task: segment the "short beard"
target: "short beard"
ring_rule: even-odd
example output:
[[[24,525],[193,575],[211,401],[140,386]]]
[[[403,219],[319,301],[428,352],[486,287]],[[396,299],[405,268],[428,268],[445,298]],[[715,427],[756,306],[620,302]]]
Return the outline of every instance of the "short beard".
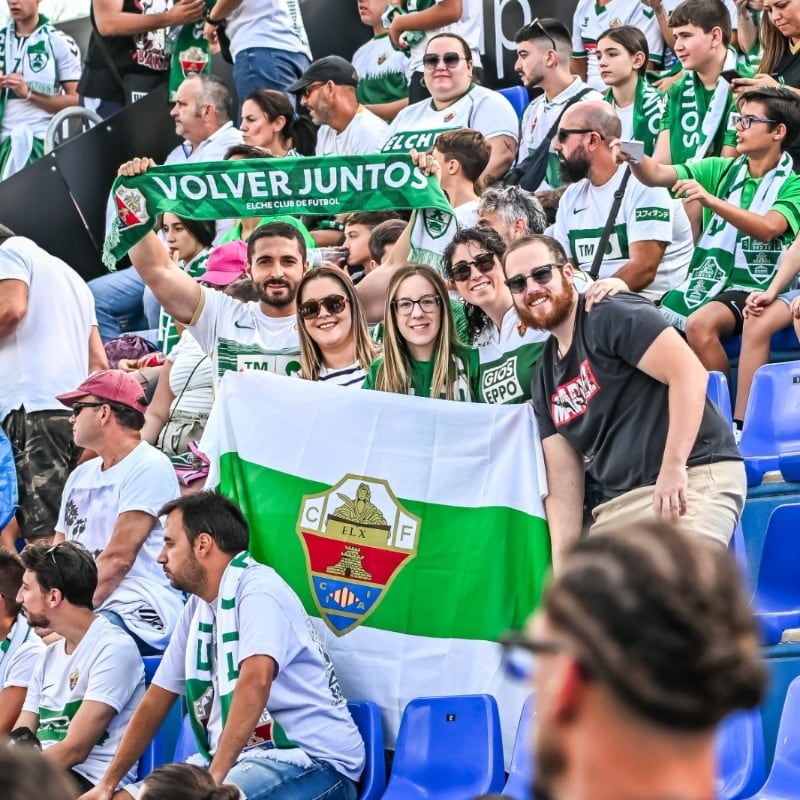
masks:
[[[266,305],[275,308],[284,308],[294,303],[296,299],[297,289],[297,285],[285,280],[279,281],[266,281],[258,287],[258,292],[259,300]],[[268,293],[267,288],[270,285],[277,285],[286,287],[286,293],[282,296],[275,296]]]
[[[26,613],[28,624],[31,628],[37,628],[50,629],[51,625],[49,618],[42,615],[40,616],[33,616]]]
[[[583,148],[579,148],[568,160],[562,158],[559,162],[559,171],[561,179],[564,183],[573,183],[587,178],[591,167],[591,164]]]
[[[534,755],[534,776],[531,791],[534,800],[556,800],[553,788],[554,780],[565,773],[567,765],[565,754],[553,744],[538,747]]]
[[[208,578],[207,570],[200,564],[196,557],[192,554],[190,561],[179,578],[173,574],[170,584],[176,589],[191,594],[197,594],[200,589],[207,584]]]

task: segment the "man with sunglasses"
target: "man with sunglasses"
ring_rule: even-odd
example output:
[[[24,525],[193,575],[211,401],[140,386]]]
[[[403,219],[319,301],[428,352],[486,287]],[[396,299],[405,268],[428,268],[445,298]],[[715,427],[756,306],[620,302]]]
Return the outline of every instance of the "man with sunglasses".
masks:
[[[523,635],[507,636],[504,643],[510,676],[527,680],[535,691],[535,724],[533,732],[533,796],[539,800],[695,800],[715,797],[715,731],[724,718],[738,709],[754,709],[764,697],[767,675],[760,654],[760,636],[735,561],[724,549],[688,537],[667,525],[640,524],[622,526],[614,535],[592,536],[578,542],[566,556],[563,568],[547,588],[541,606]]]
[[[726,546],[740,517],[746,493],[745,471],[729,425],[706,395],[708,373],[677,332],[647,300],[630,292],[592,301],[572,284],[576,272],[560,243],[548,236],[534,236],[514,242],[507,250],[503,261],[506,279],[521,320],[532,328],[550,331],[531,393],[544,451],[548,489],[545,505],[552,540],[554,568],[559,571],[566,548],[582,534],[585,472],[599,485],[605,500],[594,508],[591,535],[654,519],[670,522],[693,534]]]
[[[571,184],[564,192],[556,217],[553,235],[565,249],[574,265],[588,273],[593,265],[597,249],[626,170],[617,163],[609,144],[620,136],[621,124],[614,107],[604,101],[577,103],[563,114],[554,145],[560,159],[562,178]],[[602,279],[587,289],[589,299],[597,299],[607,292],[622,289],[638,293],[654,302],[685,279],[692,252],[692,232],[689,220],[682,204],[672,199],[666,190],[646,186],[630,175],[617,211],[597,276]]]
[[[18,598],[31,625],[52,630],[62,637],[49,645],[35,668],[16,727],[35,733],[43,749],[44,758],[69,774],[83,791],[91,789],[102,777],[144,693],[144,668],[134,643],[124,632],[93,610],[98,580],[97,565],[91,554],[80,544],[64,542],[48,548],[44,545],[30,545],[20,555],[25,569]],[[128,782],[135,778],[135,770],[130,770],[123,779]]]
[[[68,478],[64,491],[54,541],[79,541],[95,557],[99,577],[93,601],[96,609],[130,634],[144,656],[163,652],[182,609],[181,596],[169,587],[156,561],[163,539],[163,528],[156,514],[161,505],[180,494],[172,464],[165,455],[139,437],[144,423],[145,402],[140,384],[131,374],[116,370],[105,370],[92,375],[72,391],[61,394],[57,399],[72,410],[73,437],[76,443],[98,455],[78,466]]]

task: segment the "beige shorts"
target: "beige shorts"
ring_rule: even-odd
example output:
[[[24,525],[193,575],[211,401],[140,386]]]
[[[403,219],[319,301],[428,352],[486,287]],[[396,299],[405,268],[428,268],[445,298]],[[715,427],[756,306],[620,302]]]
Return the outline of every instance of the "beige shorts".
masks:
[[[687,513],[677,518],[676,523],[681,529],[690,534],[709,538],[727,547],[743,510],[747,489],[747,484],[743,462],[728,460],[688,468]],[[590,535],[601,533],[611,534],[632,524],[656,520],[653,504],[654,486],[647,486],[631,490],[596,507],[593,511],[593,522],[589,531]]]

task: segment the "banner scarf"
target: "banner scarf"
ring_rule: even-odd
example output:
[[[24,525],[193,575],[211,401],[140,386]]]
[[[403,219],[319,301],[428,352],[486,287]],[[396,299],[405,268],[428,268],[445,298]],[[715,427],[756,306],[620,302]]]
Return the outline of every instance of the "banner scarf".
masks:
[[[200,598],[191,622],[185,660],[186,698],[190,724],[205,764],[211,760],[210,746],[207,729],[214,692],[213,675],[216,674],[222,727],[226,724],[239,674],[238,655],[239,638],[236,623],[236,598],[239,582],[248,568],[258,564],[248,551],[242,551],[231,560],[222,575],[217,600],[216,616],[211,606]],[[258,748],[258,755],[308,768],[311,764],[307,755],[286,737],[282,729],[265,709],[242,752]]]
[[[204,34],[204,20],[202,19],[194,23],[187,23],[171,31],[170,38],[174,37],[170,68],[169,85],[169,102],[175,102],[178,87],[190,73],[211,73],[211,54],[210,45]],[[206,0],[206,10],[210,11],[215,4],[215,0]]]
[[[633,107],[633,139],[644,143],[644,154],[652,156],[655,146],[656,139],[660,131],[660,121],[663,111],[663,94],[654,87],[644,78],[640,76],[637,82]],[[615,106],[613,92],[610,88],[606,93],[604,99]]]
[[[182,217],[199,220],[214,220],[282,214],[331,215],[349,212],[406,209],[425,209],[417,217],[423,221],[412,234],[412,246],[431,262],[434,254],[440,254],[450,239],[443,234],[456,226],[452,210],[436,179],[422,174],[406,153],[357,156],[262,159],[190,163],[155,167],[136,177],[117,177],[111,191],[117,214],[110,226],[103,253],[103,261],[109,269],[155,226],[158,215],[167,211]]]
[[[760,249],[757,255],[758,262],[751,266],[741,244],[746,235],[714,213],[705,227],[696,247],[689,269],[689,274],[684,283],[667,293],[661,301],[660,310],[670,323],[681,330],[685,330],[687,317],[725,289],[754,290],[758,284],[765,284],[773,277],[778,261],[785,249],[785,245],[768,250]],[[792,172],[792,158],[784,151],[777,166],[763,176],[748,207],[754,213],[764,214],[772,207],[785,180]],[[742,192],[748,173],[748,161],[746,156],[740,156],[730,167],[719,196],[732,205],[741,206]],[[761,274],[753,274],[753,265]]]

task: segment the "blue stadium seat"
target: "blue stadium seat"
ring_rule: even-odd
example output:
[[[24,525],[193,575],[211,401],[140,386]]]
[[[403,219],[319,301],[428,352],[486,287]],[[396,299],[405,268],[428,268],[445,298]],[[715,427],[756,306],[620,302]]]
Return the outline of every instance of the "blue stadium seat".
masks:
[[[733,535],[729,544],[729,549],[733,555],[739,568],[741,574],[745,585],[749,590],[752,586],[752,579],[749,566],[743,529],[740,521],[734,530]]]
[[[528,93],[522,85],[503,88],[496,90],[507,99],[511,103],[520,119],[521,119],[524,111],[530,101]]]
[[[740,450],[744,458],[749,486],[761,484],[765,472],[779,469],[779,457],[781,453],[800,453],[800,361],[766,364],[756,371],[748,400],[740,446]]]
[[[780,642],[784,629],[800,627],[800,502],[777,506],[770,516],[765,537],[760,567],[753,604],[756,616],[761,624],[764,643],[771,646]]]
[[[722,372],[714,371],[710,371],[707,389],[708,397],[717,405],[726,420],[732,425],[732,411],[730,393],[727,378]]]
[[[800,482],[800,452],[793,452],[791,453],[782,453],[779,457],[779,469],[785,482]]]
[[[144,752],[139,763],[137,780],[142,780],[155,768],[171,761],[181,721],[181,701],[177,699],[167,717]],[[162,657],[159,655],[143,657],[145,672],[145,684],[149,686]]]
[[[4,528],[14,515],[18,501],[18,495],[16,471],[12,447],[10,442],[2,429],[0,429],[0,529]]]
[[[507,797],[516,800],[532,800],[531,789],[533,777],[534,763],[532,749],[531,734],[535,717],[535,697],[532,693],[527,699],[522,710],[515,738],[511,760],[509,775],[502,794]]]
[[[787,800],[797,797],[800,784],[800,737],[797,732],[800,728],[800,677],[796,677],[789,685],[781,716],[772,766],[766,781],[762,788],[750,796],[749,800]]]
[[[800,351],[800,343],[791,324],[785,328],[773,334],[770,343],[770,350],[771,354],[778,354],[780,360],[786,360],[791,357],[791,351]],[[734,359],[738,358],[740,353],[742,337],[740,335],[723,339],[722,344],[725,351],[729,358]],[[775,359],[771,357],[771,361]]]
[[[382,797],[386,784],[386,769],[384,755],[384,744],[382,724],[380,712],[376,703],[369,701],[351,701],[347,705],[352,717],[365,743],[366,757],[365,766],[359,783],[358,800],[378,800]]]
[[[191,726],[189,715],[185,714],[181,720],[173,757],[172,761],[177,762],[184,762],[191,756],[199,752],[197,744]]]
[[[484,694],[414,699],[406,707],[400,725],[393,765],[384,800],[460,800],[489,792],[500,792],[505,781],[499,716],[496,702],[493,697]]]
[[[765,750],[761,715],[758,709],[744,711],[737,711],[725,718],[719,728],[716,737],[717,775],[715,786],[715,800],[738,800],[748,796],[762,786],[765,776]]]

